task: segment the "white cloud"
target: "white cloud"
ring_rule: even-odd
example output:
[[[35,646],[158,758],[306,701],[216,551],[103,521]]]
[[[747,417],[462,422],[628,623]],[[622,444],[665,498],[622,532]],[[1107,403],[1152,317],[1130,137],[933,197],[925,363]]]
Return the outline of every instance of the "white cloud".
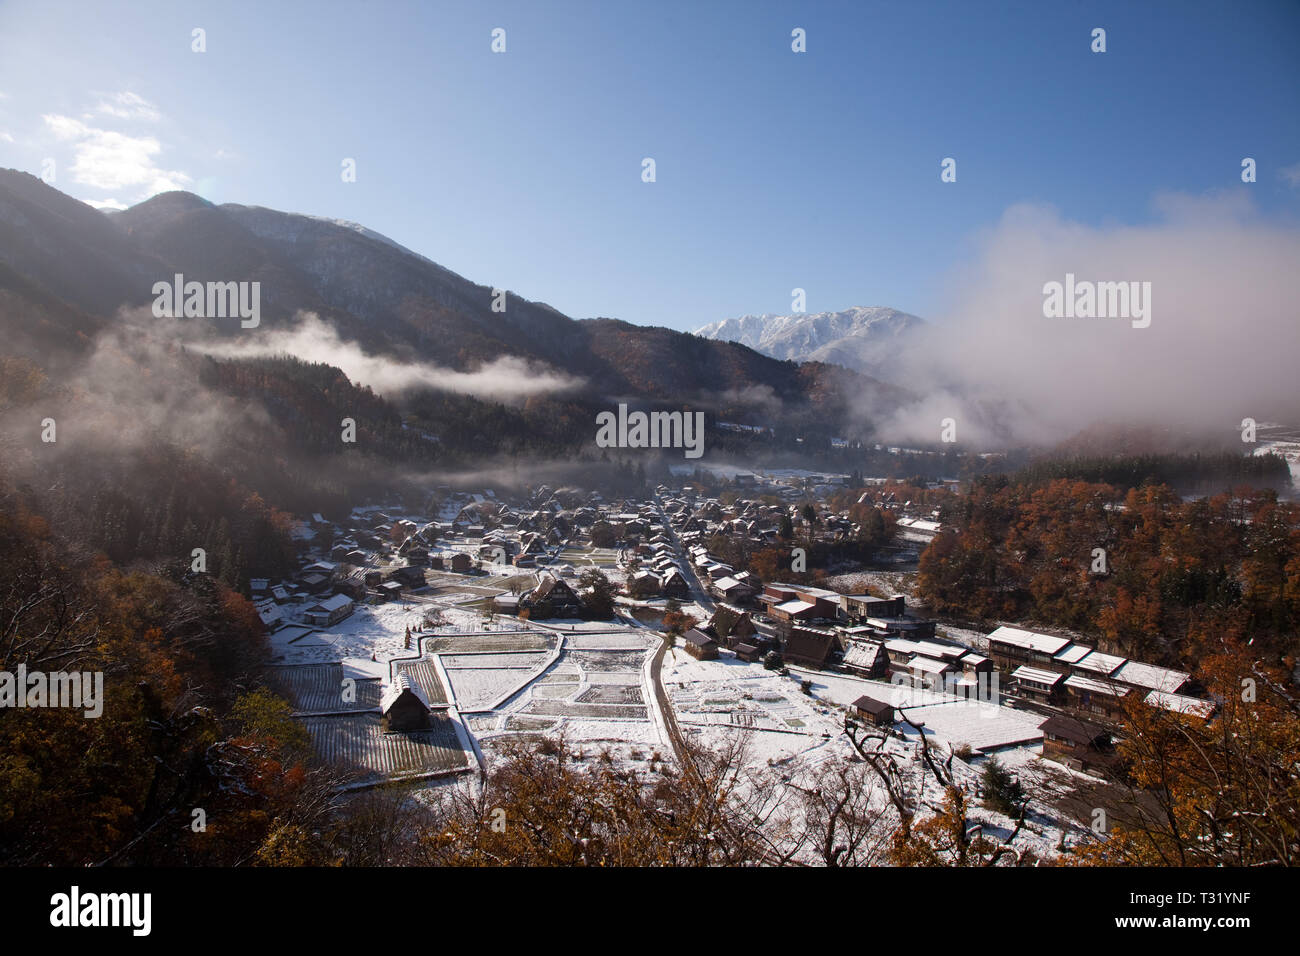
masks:
[[[153,104],[133,92],[126,91],[110,94],[98,94],[100,98],[95,108],[96,113],[111,116],[119,119],[155,122],[161,119],[161,114]]]
[[[0,129],[0,141],[11,143],[15,142],[13,136],[6,131]]]
[[[123,210],[129,207],[113,198],[108,199],[100,200],[88,199],[83,201],[94,208],[99,209],[104,209]]]
[[[1283,179],[1292,187],[1300,188],[1300,162],[1290,166],[1281,168],[1279,172]]]
[[[70,170],[73,181],[96,188],[115,191],[140,186],[144,198],[161,192],[182,189],[193,180],[184,172],[164,169],[157,165],[155,158],[163,147],[153,136],[131,136],[115,131],[96,128],[72,117],[56,114],[45,114],[42,119],[55,138],[73,143],[74,160]]]

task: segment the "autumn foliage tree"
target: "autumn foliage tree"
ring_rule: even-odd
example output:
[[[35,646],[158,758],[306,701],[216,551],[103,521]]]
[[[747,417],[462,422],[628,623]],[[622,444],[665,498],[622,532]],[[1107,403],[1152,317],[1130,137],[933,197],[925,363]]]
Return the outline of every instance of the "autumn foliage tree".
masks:
[[[1132,804],[1145,808],[1143,813],[1115,822],[1108,834],[1077,849],[1073,860],[1084,864],[1194,866],[1289,866],[1300,862],[1300,703],[1284,669],[1265,664],[1247,644],[1225,640],[1219,653],[1205,660],[1199,674],[1218,710],[1210,720],[1137,703],[1128,706],[1119,751],[1126,764]]]

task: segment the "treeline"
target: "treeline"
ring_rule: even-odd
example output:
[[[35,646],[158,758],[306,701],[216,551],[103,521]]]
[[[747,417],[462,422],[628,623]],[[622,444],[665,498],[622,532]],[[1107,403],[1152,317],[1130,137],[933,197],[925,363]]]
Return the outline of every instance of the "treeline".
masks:
[[[403,427],[401,415],[393,405],[366,386],[354,384],[337,368],[288,356],[219,361],[204,357],[198,374],[202,385],[242,398],[258,400],[281,429],[290,449],[301,453],[331,455],[347,450],[349,444],[379,457],[416,463],[435,461],[438,457],[438,444],[427,441],[416,432]],[[356,443],[343,443],[343,418],[350,418],[356,423]]]
[[[1214,453],[1156,453],[1109,456],[1083,456],[1043,459],[1027,465],[1015,473],[1016,480],[1032,484],[1062,479],[1108,484],[1127,489],[1149,484],[1164,484],[1190,493],[1209,489],[1220,491],[1243,484],[1259,487],[1285,487],[1291,480],[1286,460],[1277,454],[1246,455],[1225,451]]]
[[[63,506],[68,513],[67,526],[86,528],[85,542],[121,566],[143,560],[191,568],[200,557],[202,569],[233,589],[246,591],[250,577],[284,578],[297,568],[296,551],[290,536],[292,517],[267,505],[260,496],[232,482],[211,483],[202,475],[194,475],[190,467],[156,474],[156,490],[126,481],[98,487],[89,497]]]
[[[936,613],[986,621],[1011,620],[1076,629],[1101,636],[1108,647],[1129,656],[1172,665],[1194,663],[1229,637],[1254,639],[1256,649],[1275,657],[1297,653],[1296,627],[1300,620],[1300,505],[1281,502],[1273,491],[1246,490],[1186,502],[1164,484],[1124,490],[1112,485],[1060,479],[1036,486],[1001,477],[976,481],[970,494],[944,509],[945,528],[922,554],[918,578],[919,595]]]

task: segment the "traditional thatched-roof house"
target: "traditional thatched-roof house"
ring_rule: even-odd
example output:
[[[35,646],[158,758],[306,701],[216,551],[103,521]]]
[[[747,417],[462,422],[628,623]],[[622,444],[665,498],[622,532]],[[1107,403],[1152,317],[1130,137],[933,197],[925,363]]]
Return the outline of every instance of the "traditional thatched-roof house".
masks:
[[[381,698],[381,708],[383,723],[386,730],[392,732],[419,730],[429,726],[431,707],[418,683],[405,674],[399,674],[388,687]]]

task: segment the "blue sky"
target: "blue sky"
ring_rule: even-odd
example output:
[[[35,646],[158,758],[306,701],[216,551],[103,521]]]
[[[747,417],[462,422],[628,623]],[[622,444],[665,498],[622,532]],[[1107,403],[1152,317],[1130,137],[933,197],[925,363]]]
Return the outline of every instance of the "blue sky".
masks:
[[[1096,227],[1148,223],[1160,193],[1208,194],[1240,188],[1241,157],[1258,161],[1258,182],[1247,188],[1260,214],[1294,226],[1300,212],[1300,4],[1291,2],[771,3],[77,3],[0,1],[0,163],[40,174],[46,157],[55,158],[55,186],[81,199],[129,204],[178,185],[217,202],[246,203],[361,222],[476,281],[501,286],[580,318],[601,315],[684,329],[748,312],[789,312],[793,287],[805,288],[809,312],[879,303],[928,316],[943,309],[945,285],[1011,205],[1052,203],[1066,220]],[[942,158],[957,159],[957,183],[940,182]],[[790,51],[795,26],[807,30],[807,53]],[[1107,30],[1105,54],[1089,50],[1094,27]],[[657,182],[641,182],[642,158],[656,159]],[[506,53],[489,50],[494,27],[506,29]],[[194,27],[206,30],[207,53],[191,52]],[[346,156],[357,160],[356,183],[339,177]]]

